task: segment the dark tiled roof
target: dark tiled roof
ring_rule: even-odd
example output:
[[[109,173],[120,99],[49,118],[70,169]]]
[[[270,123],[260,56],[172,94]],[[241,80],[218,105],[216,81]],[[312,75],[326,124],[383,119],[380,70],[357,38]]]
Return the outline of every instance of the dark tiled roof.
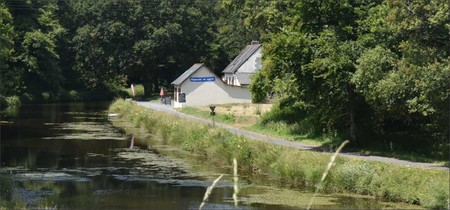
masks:
[[[222,72],[223,73],[234,73],[258,50],[261,46],[261,44],[253,44],[251,45],[247,45],[244,49]]]
[[[180,76],[171,83],[173,85],[179,85],[185,81],[190,76],[202,66],[205,65],[202,63],[197,63],[193,65]]]
[[[236,73],[236,76],[238,80],[241,85],[249,85],[251,82],[251,76],[255,74],[253,73]]]

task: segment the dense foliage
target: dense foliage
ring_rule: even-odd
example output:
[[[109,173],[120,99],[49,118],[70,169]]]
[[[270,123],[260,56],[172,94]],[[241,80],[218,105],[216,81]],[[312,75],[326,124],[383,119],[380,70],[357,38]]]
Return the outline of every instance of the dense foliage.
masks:
[[[126,84],[135,83],[143,83],[149,93],[169,84],[173,79],[195,62],[206,62],[206,57],[213,57],[209,52],[215,35],[216,13],[216,2],[193,0],[174,1],[168,0],[145,0],[127,1],[105,0],[96,1],[84,0],[0,0],[1,27],[1,73],[2,83],[0,87],[2,98],[20,96],[23,101],[55,101],[79,99],[92,99],[89,94],[96,93],[100,100],[113,94]],[[223,63],[228,57],[223,56],[219,58],[215,58]]]
[[[143,83],[147,95],[163,86],[168,87],[171,81],[195,62],[203,62],[219,73],[239,51],[252,40],[260,40],[263,44],[263,68],[253,79],[251,90],[256,101],[262,101],[268,96],[278,98],[274,110],[263,118],[262,123],[280,121],[301,126],[303,131],[315,135],[328,135],[337,139],[350,138],[353,145],[388,145],[392,148],[399,145],[408,150],[413,148],[423,153],[444,156],[447,150],[450,83],[450,8],[448,0],[411,1],[405,0],[350,0],[328,1],[306,0],[298,1],[278,0],[100,0],[0,0],[0,67],[1,71],[0,100],[2,105],[34,101],[55,101],[93,99],[104,99],[111,96],[127,83]]]
[[[326,134],[351,139],[354,145],[398,145],[409,151],[413,150],[445,158],[448,153],[448,108],[450,89],[450,17],[449,2],[441,0],[429,1],[371,1],[361,0],[353,1],[343,0],[339,3],[328,1],[305,0],[296,2],[288,1],[282,6],[274,6],[273,2],[267,0],[267,8],[274,7],[268,12],[264,11],[256,16],[266,19],[262,23],[267,24],[265,28],[269,29],[264,36],[268,38],[264,44],[264,67],[253,83],[252,89],[254,93],[271,92],[279,96],[277,107],[265,120],[267,122],[275,120],[301,124],[308,131],[313,134]],[[273,20],[282,21],[280,29],[272,29],[271,24]],[[272,16],[284,17],[272,19]],[[282,11],[278,8],[289,8]]]

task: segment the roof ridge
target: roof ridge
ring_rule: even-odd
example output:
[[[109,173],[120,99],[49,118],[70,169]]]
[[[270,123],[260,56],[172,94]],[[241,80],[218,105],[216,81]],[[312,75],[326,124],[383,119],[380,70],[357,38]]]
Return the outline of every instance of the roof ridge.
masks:
[[[223,73],[235,73],[251,56],[263,45],[259,44],[253,44],[251,45],[247,45],[233,60],[222,72]]]
[[[203,63],[194,63],[189,69],[184,72],[170,84],[175,85],[180,85],[182,83],[190,76],[203,66],[205,66],[205,64]]]

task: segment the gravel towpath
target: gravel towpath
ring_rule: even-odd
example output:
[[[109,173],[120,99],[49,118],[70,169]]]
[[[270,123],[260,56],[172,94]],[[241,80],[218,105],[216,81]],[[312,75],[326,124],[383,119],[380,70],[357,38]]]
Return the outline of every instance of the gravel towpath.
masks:
[[[215,126],[223,128],[233,133],[244,136],[248,138],[261,141],[283,146],[295,148],[304,150],[308,150],[321,151],[320,148],[284,139],[265,135],[234,127],[221,123],[215,122]],[[359,159],[378,161],[390,164],[429,169],[444,170],[449,171],[449,167],[447,167],[440,165],[429,163],[414,162],[392,158],[377,156],[364,156],[356,154],[342,152],[340,156]],[[153,110],[165,112],[175,115],[181,118],[187,119],[212,125],[213,121],[178,112],[172,106],[149,102],[135,102],[139,105]],[[328,153],[332,153],[323,151],[321,152]]]

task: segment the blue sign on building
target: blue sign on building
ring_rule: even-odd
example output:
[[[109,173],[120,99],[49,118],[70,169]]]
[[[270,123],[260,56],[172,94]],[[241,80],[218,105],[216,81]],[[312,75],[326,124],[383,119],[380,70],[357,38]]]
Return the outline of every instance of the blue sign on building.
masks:
[[[215,81],[215,77],[190,77],[190,81],[193,82],[213,82]]]

